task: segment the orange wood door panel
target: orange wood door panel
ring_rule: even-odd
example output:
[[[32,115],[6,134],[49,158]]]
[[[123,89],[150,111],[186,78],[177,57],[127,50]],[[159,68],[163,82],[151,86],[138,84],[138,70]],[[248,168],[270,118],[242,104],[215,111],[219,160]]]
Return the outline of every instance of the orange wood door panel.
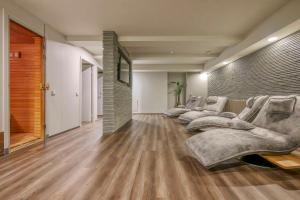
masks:
[[[44,128],[44,91],[40,89],[44,81],[43,54],[43,38],[18,24],[12,21],[10,23],[10,95],[11,129],[11,133],[29,133],[42,138],[44,134],[43,130]]]

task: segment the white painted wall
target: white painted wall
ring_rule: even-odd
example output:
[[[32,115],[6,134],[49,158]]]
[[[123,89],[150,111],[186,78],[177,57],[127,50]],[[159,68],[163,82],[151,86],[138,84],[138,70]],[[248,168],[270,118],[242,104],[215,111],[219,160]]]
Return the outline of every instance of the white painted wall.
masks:
[[[182,72],[175,72],[177,73],[172,72],[170,73],[169,71],[168,76],[168,108],[172,108],[175,106],[176,100],[176,96],[174,91],[176,88],[176,84],[171,84],[171,82],[179,82],[185,84],[186,84],[186,73]],[[185,97],[186,89],[185,86],[181,94],[181,104],[185,104]]]
[[[46,94],[46,121],[47,127],[45,132],[49,135],[54,135],[61,132],[77,127],[81,125],[81,104],[80,98],[81,90],[80,92],[81,76],[81,60],[83,59],[94,65],[93,68],[93,74],[97,74],[94,71],[97,70],[98,65],[91,55],[82,49],[63,43],[50,40],[47,40],[46,78],[46,82],[50,84],[50,90]],[[96,102],[97,95],[96,92],[92,95],[93,102]],[[93,85],[97,88],[96,84],[97,78],[93,77]],[[56,95],[51,97],[51,91],[55,91]],[[97,110],[97,105],[93,105],[93,110]],[[92,121],[97,118],[94,115]]]
[[[207,97],[208,90],[207,89],[207,79],[205,79],[201,78],[200,73],[187,73],[187,85],[186,96],[188,99],[189,95],[191,95]]]
[[[4,53],[3,50],[5,49],[1,48],[4,46],[4,42],[3,39],[0,39],[0,76],[0,132],[3,132],[4,130],[4,122],[5,124],[4,117],[4,110],[5,100],[3,92],[4,92],[4,88],[3,86],[5,85],[4,74],[5,74],[4,69],[4,61],[3,57]],[[4,31],[3,31],[4,26],[3,21],[3,17],[0,17],[0,29],[1,30],[0,33],[0,38],[3,38],[4,36]],[[0,16],[3,16],[3,11],[4,10],[0,9]]]
[[[98,116],[97,112],[98,108],[98,100],[97,102],[98,94],[97,96],[98,88],[98,78],[97,74],[98,72],[98,68],[97,66],[93,66],[92,69],[92,122],[96,122],[94,121],[97,120]]]
[[[9,45],[9,35],[8,37],[9,29],[8,23],[10,18],[17,22],[46,38],[46,82],[50,84],[50,90],[46,92],[46,134],[53,135],[62,132],[80,125],[80,102],[79,98],[80,82],[81,60],[82,59],[86,60],[94,65],[93,70],[97,70],[98,63],[89,53],[82,49],[68,44],[64,36],[53,29],[42,21],[18,6],[16,6],[12,1],[2,0],[0,2],[0,87],[0,131],[5,131],[4,140],[5,149],[9,147],[9,117],[10,113],[9,108],[9,92],[8,87],[9,79],[9,53],[8,49]],[[96,92],[93,98],[97,98]],[[93,79],[95,83],[98,79]],[[97,110],[97,105],[93,108]]]
[[[9,122],[10,118],[9,101],[9,19],[12,19],[17,22],[23,25],[37,33],[44,36],[44,25],[41,21],[19,7],[15,5],[12,1],[6,0],[1,0],[0,3],[0,64],[0,98],[0,131],[4,131],[4,148],[9,148],[9,137],[10,127]]]
[[[133,113],[160,113],[164,112],[167,108],[168,98],[167,99],[168,89],[167,84],[168,78],[167,72],[134,72],[133,75]]]
[[[168,107],[168,82],[177,79],[185,79],[177,74],[173,74],[168,77],[168,72],[133,72],[133,113],[161,113],[165,111]],[[186,85],[187,83],[186,92],[186,97],[193,95],[207,97],[207,79],[200,78],[200,73],[186,73]],[[169,100],[170,102],[172,103],[173,101]]]

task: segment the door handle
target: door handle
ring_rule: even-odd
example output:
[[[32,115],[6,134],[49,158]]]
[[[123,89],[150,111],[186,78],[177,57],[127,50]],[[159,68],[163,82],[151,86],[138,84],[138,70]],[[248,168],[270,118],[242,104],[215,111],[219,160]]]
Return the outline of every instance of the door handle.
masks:
[[[40,90],[41,90],[45,91],[50,89],[50,87],[49,83],[43,84],[44,83],[40,83]]]
[[[48,83],[46,83],[44,87],[45,90],[50,90],[50,84]]]

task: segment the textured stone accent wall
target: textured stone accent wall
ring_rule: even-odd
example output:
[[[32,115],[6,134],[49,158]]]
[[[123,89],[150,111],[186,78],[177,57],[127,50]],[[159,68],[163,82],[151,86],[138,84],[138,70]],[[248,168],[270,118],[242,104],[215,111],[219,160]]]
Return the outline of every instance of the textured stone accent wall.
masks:
[[[132,119],[132,88],[122,83],[117,80],[118,62],[119,55],[118,48],[122,48],[118,42],[118,38],[115,32],[111,31],[103,31],[103,45],[104,49],[103,56],[103,133],[112,133],[119,129],[125,124]],[[125,51],[123,52],[127,55]]]
[[[300,31],[297,32],[247,56],[244,57],[234,62],[211,73],[208,80],[208,95],[222,95],[227,96],[232,99],[243,99],[251,96],[263,94],[273,95],[288,94],[300,94]]]

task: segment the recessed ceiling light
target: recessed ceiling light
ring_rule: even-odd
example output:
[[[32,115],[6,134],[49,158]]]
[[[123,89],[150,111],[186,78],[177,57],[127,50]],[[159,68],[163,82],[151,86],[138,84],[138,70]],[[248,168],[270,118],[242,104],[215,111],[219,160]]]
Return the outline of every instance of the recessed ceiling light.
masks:
[[[273,42],[277,40],[279,38],[277,37],[271,37],[267,40],[270,42]]]
[[[208,76],[208,74],[204,72],[205,73],[201,73],[200,75],[200,79],[203,80],[207,80]]]

